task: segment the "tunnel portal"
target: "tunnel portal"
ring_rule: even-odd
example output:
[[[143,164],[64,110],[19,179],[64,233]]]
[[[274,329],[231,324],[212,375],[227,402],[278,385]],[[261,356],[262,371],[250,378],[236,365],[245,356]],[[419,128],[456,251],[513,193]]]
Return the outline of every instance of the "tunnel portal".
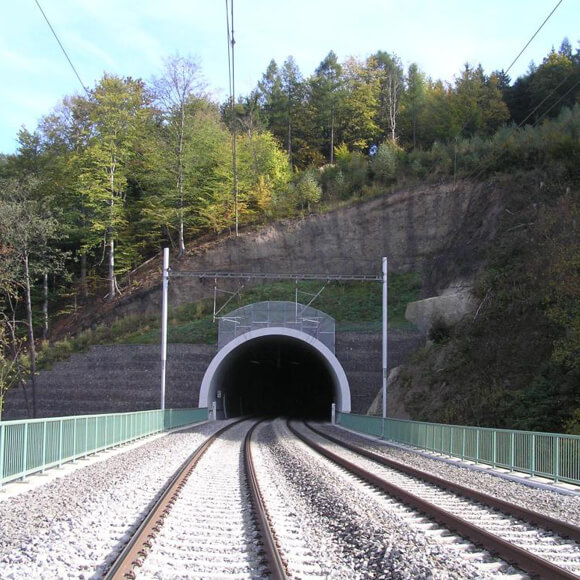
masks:
[[[336,404],[337,411],[350,412],[350,393],[346,376],[334,353],[334,320],[331,333],[327,315],[315,310],[317,317],[311,311],[305,319],[305,307],[299,311],[294,303],[260,303],[252,306],[250,323],[241,325],[240,320],[249,321],[239,311],[250,308],[246,307],[228,315],[227,322],[235,321],[235,334],[231,334],[232,324],[228,325],[224,334],[220,326],[220,349],[205,373],[200,392],[199,406],[212,408],[215,402],[217,418],[228,418],[243,415],[274,416],[286,416],[322,420],[330,420],[332,402]],[[267,321],[261,315],[256,322],[256,312],[263,312],[266,304],[270,313],[275,312],[276,316],[269,315]],[[324,324],[320,324],[320,314],[324,315]],[[285,310],[284,317],[279,316],[281,309]],[[296,316],[297,311],[301,316],[297,323]],[[322,327],[325,333],[319,332]]]

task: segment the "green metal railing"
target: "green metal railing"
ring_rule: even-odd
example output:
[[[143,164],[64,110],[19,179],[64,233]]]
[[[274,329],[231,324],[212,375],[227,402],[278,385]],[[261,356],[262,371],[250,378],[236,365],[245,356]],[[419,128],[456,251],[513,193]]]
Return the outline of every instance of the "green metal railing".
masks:
[[[552,479],[556,482],[564,482],[580,485],[580,436],[550,433],[520,431],[427,423],[395,419],[385,419],[383,424],[382,418],[362,415],[337,413],[337,423],[346,428],[407,445],[461,459],[504,469]]]
[[[100,451],[136,440],[143,437],[175,428],[207,420],[209,410],[202,408],[142,411],[129,413],[78,416],[55,418],[0,422],[0,487],[7,482],[23,478],[33,473],[42,472],[52,467],[59,467],[64,464]]]

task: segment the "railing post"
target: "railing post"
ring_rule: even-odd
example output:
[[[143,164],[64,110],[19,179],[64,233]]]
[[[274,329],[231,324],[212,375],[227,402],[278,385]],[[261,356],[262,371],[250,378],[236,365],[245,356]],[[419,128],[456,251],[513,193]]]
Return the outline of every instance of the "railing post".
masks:
[[[26,473],[27,458],[28,438],[28,423],[29,422],[25,423],[24,436],[23,446],[22,461],[22,471],[21,480],[24,481]]]
[[[62,465],[62,457],[63,453],[62,453],[63,431],[63,421],[61,418],[59,421],[59,441],[58,462],[59,469]]]
[[[5,451],[5,425],[0,422],[0,488],[3,484],[5,459],[4,455]]]
[[[73,421],[73,458],[72,462],[76,464],[77,457],[76,453],[77,433],[77,417],[75,417]]]
[[[480,455],[479,451],[480,433],[479,428],[477,428],[476,433],[476,448],[475,461],[477,465],[479,462],[479,455]]]
[[[535,446],[536,438],[535,434],[532,434],[531,445],[530,469],[530,474],[533,478],[535,474]]]
[[[85,416],[85,442],[84,459],[88,458],[87,457],[88,451],[88,428],[89,418]]]
[[[46,438],[47,426],[47,422],[46,419],[43,423],[43,436],[42,447],[43,445],[42,452],[42,466],[41,473],[45,473],[46,457],[46,453],[47,445]]]
[[[463,427],[462,430],[462,461],[465,460],[465,456],[466,438],[466,427]]]
[[[559,436],[555,435],[554,438],[554,480],[557,484],[559,480],[559,469],[560,465],[559,456]]]
[[[495,429],[493,430],[492,447],[493,466],[494,468],[496,467],[497,453],[497,433]]]
[[[334,403],[332,403],[331,408],[331,424],[334,425],[336,424],[336,404]]]
[[[514,466],[515,444],[515,435],[514,431],[511,431],[510,436],[511,449],[510,450],[510,471],[514,472]]]

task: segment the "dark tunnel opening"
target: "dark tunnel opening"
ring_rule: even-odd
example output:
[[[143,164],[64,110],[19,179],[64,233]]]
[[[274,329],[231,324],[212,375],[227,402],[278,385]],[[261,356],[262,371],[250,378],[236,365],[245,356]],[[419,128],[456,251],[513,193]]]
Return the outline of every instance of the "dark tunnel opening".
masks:
[[[325,363],[315,349],[302,341],[286,336],[271,336],[256,338],[245,343],[228,355],[228,363],[221,377],[217,394],[218,403],[227,418],[243,415],[268,416],[283,416],[306,419],[329,421],[331,414],[331,406],[334,401],[334,386],[331,374]]]

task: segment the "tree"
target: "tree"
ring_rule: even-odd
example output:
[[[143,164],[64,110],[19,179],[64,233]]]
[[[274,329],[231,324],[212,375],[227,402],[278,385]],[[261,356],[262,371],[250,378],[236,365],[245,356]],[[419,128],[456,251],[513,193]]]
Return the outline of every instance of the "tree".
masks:
[[[1,422],[6,392],[17,384],[18,380],[18,371],[17,367],[20,354],[20,349],[19,342],[11,340],[10,329],[10,321],[7,314],[4,310],[0,310],[0,420]]]
[[[342,131],[344,140],[348,148],[359,151],[367,148],[380,137],[380,129],[376,121],[376,113],[379,103],[379,81],[362,62],[350,57],[345,63],[343,68],[344,88],[344,97],[343,104],[344,118],[348,120]]]
[[[379,99],[378,122],[379,126],[383,129],[385,136],[389,136],[392,141],[397,141],[397,121],[400,109],[401,98],[404,90],[404,76],[402,66],[398,57],[379,50],[377,53],[369,58],[369,66],[378,77],[379,85]]]
[[[284,63],[281,72],[282,89],[285,95],[287,104],[287,132],[286,149],[291,168],[293,165],[293,141],[294,133],[299,125],[300,119],[300,106],[304,98],[304,91],[302,75],[297,65],[292,56],[289,56]]]
[[[411,141],[413,149],[417,148],[419,120],[426,101],[426,87],[425,76],[419,69],[417,63],[413,63],[408,67],[407,80],[407,89],[402,98],[402,114],[407,126],[410,127]]]
[[[482,107],[483,111],[481,132],[488,136],[495,134],[509,119],[509,110],[503,96],[502,86],[505,82],[504,78],[496,73],[492,73],[489,77],[486,78],[485,83],[482,100]]]
[[[276,62],[273,58],[269,64],[267,69],[258,85],[258,93],[260,96],[260,101],[268,130],[279,140],[281,144],[286,142],[288,121],[288,100],[283,87],[281,73]]]
[[[42,178],[56,206],[62,211],[66,238],[66,248],[71,251],[74,260],[70,267],[74,267],[77,261],[80,265],[79,278],[81,303],[89,298],[88,275],[89,260],[95,250],[95,244],[90,228],[90,214],[86,189],[79,187],[80,180],[83,170],[84,154],[94,133],[91,118],[91,103],[87,96],[65,97],[49,114],[42,118],[38,129],[41,136],[43,163]]]
[[[335,130],[337,113],[341,105],[342,69],[334,52],[330,51],[329,53],[316,69],[314,75],[310,80],[310,97],[314,108],[319,129],[322,135],[322,149],[328,151],[330,163],[334,164]]]
[[[166,143],[164,153],[169,172],[174,180],[175,196],[169,196],[175,203],[177,224],[170,223],[178,229],[178,255],[183,256],[185,249],[185,194],[184,189],[187,154],[191,149],[186,141],[194,138],[191,128],[192,120],[196,113],[194,102],[202,97],[202,92],[205,86],[201,77],[200,67],[195,60],[177,55],[164,61],[164,67],[163,76],[153,79],[153,99],[158,108],[161,125],[161,133]]]
[[[530,94],[530,104],[532,108],[532,118],[534,122],[545,116],[552,118],[556,117],[564,106],[572,107],[576,100],[576,94],[573,89],[580,78],[580,72],[574,66],[571,56],[571,49],[564,48],[562,53],[552,50],[535,72],[530,82],[529,88]]]
[[[455,137],[455,125],[451,103],[453,93],[450,86],[440,81],[434,83],[430,82],[427,88],[424,108],[420,111],[418,121],[422,128],[422,146],[427,147],[438,141],[448,141]]]
[[[95,246],[102,240],[103,253],[108,253],[108,299],[113,301],[118,291],[116,273],[119,267],[115,262],[117,251],[116,245],[126,226],[126,199],[128,180],[131,173],[131,163],[135,158],[138,140],[142,137],[148,112],[145,107],[144,87],[142,81],[105,75],[92,92],[89,110],[91,132],[86,148],[81,152],[79,184],[81,195],[85,195],[92,242]],[[126,267],[130,261],[130,252],[122,256],[124,262],[120,267]]]
[[[35,278],[49,271],[59,271],[62,267],[63,256],[53,249],[55,242],[61,239],[58,222],[48,206],[45,199],[37,199],[34,192],[36,181],[24,177],[20,180],[3,180],[0,184],[0,247],[3,251],[4,273],[8,281],[4,283],[4,298],[19,299],[18,293],[23,301],[26,315],[27,344],[30,363],[30,375],[32,387],[32,414],[36,418],[36,384],[35,380],[36,358],[33,317],[32,290]],[[16,332],[12,335],[16,341]]]
[[[322,191],[316,174],[316,170],[309,170],[299,174],[296,179],[289,189],[288,193],[288,197],[294,206],[298,208],[302,211],[310,211],[312,204],[317,204],[320,200],[322,195]]]
[[[240,217],[242,221],[254,221],[270,214],[272,200],[284,192],[289,181],[291,174],[287,156],[282,151],[276,139],[268,132],[255,134],[250,138],[245,136],[238,139],[239,163],[239,183]]]
[[[5,396],[8,390],[19,383],[24,387],[24,373],[21,364],[21,357],[23,345],[23,341],[17,330],[20,321],[17,320],[18,303],[20,298],[20,291],[18,283],[18,267],[16,254],[11,247],[5,246],[4,242],[0,241],[0,421],[4,405]]]

